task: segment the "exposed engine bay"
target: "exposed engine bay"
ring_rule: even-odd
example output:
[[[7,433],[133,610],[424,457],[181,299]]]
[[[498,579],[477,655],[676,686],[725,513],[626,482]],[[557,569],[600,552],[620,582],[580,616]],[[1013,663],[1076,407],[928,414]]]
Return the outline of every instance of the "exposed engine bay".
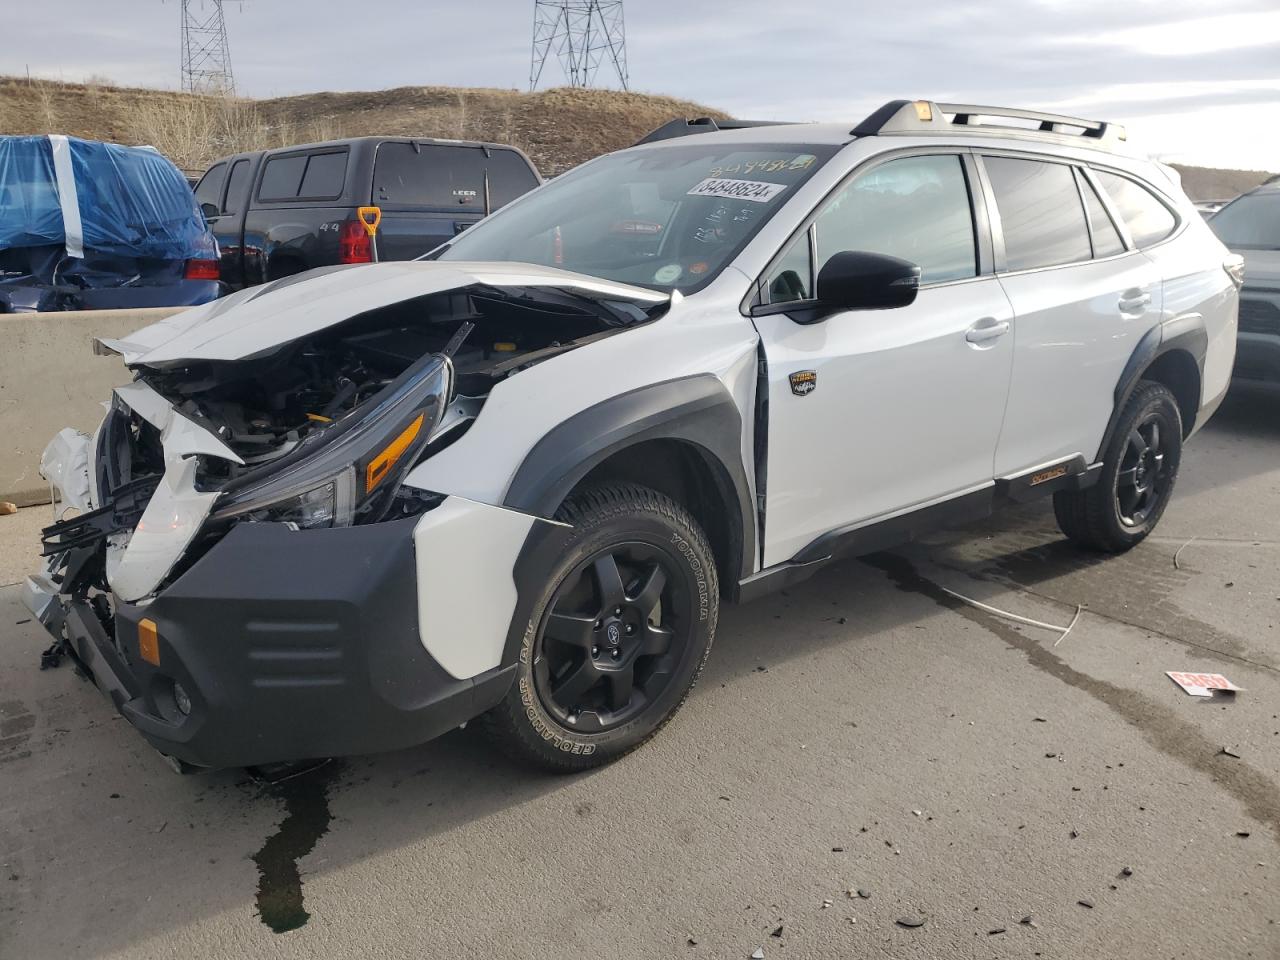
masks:
[[[287,454],[309,435],[339,420],[381,392],[414,363],[427,356],[443,352],[464,325],[471,327],[452,355],[456,400],[437,429],[426,456],[458,437],[477,413],[494,385],[528,367],[649,320],[652,313],[631,302],[594,300],[543,288],[532,292],[506,288],[434,294],[378,308],[261,357],[232,361],[209,361],[141,372],[141,379],[172,403],[177,411],[206,427],[244,460],[244,466],[212,458],[203,463],[197,485],[209,490]],[[148,458],[145,423],[138,427],[133,477],[148,460],[159,467],[158,437]]]
[[[132,341],[101,341],[109,352],[122,352],[137,376],[133,383],[117,388],[95,439],[72,433],[45,453],[60,451],[59,489],[83,488],[81,514],[44,530],[44,551],[59,589],[110,589],[128,601],[143,597],[186,569],[239,522],[272,521],[297,529],[370,523],[416,515],[439,504],[441,496],[400,485],[408,471],[464,434],[497,384],[531,366],[657,318],[670,300],[635,288],[581,293],[570,286],[479,283],[398,298],[344,317],[312,283],[289,290],[285,280],[250,295],[143,329]],[[222,359],[199,343],[223,344],[229,336],[260,345],[235,359]],[[175,332],[194,341],[194,352],[152,356],[150,342],[170,343]],[[287,302],[282,292],[305,297],[290,314],[249,308]],[[218,341],[200,341],[202,323],[225,327]],[[288,326],[312,329],[291,337]]]

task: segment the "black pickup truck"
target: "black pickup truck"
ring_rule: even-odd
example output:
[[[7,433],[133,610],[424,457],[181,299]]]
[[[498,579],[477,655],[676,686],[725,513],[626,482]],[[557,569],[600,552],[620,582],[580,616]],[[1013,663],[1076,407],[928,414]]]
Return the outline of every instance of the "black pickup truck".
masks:
[[[202,176],[194,191],[221,249],[221,279],[232,289],[255,285],[324,265],[412,259],[429,251],[488,214],[537,186],[542,179],[529,159],[515,147],[489,143],[389,137],[362,137],[233,155],[216,161]],[[378,222],[372,238],[361,219]]]

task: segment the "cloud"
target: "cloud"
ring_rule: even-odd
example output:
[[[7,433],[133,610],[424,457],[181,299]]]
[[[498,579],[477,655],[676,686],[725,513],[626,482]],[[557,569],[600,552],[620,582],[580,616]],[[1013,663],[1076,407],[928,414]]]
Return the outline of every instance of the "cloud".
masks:
[[[686,0],[630,0],[626,8],[632,89],[684,97],[746,117],[857,120],[884,101],[905,96],[1055,109],[1064,103],[1088,115],[1125,122],[1134,136],[1159,152],[1245,166],[1277,166],[1276,156],[1253,130],[1280,128],[1280,102],[1268,92],[1280,82],[1280,12],[1267,0],[991,0],[980,6],[923,0],[893,8],[833,0],[738,0],[730,4],[694,4]],[[359,7],[359,30],[352,30],[351,4],[337,0],[248,0],[225,7],[238,89],[255,96],[436,84],[525,88],[528,82],[533,3],[529,1],[365,0]],[[95,73],[126,83],[178,87],[178,0],[112,0],[107,18],[102,0],[54,0],[47,4],[15,4],[5,14],[5,37],[16,40],[0,47],[0,71],[78,79]],[[542,86],[563,82],[558,65],[548,63]]]

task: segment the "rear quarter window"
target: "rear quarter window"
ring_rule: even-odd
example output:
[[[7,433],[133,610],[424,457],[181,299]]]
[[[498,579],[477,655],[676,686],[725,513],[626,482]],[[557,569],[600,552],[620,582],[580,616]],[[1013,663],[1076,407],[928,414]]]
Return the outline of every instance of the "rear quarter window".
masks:
[[[347,166],[348,152],[344,151],[310,155],[303,176],[298,197],[308,199],[336,199],[342,195],[344,187]]]
[[[1165,239],[1172,234],[1177,225],[1177,219],[1164,203],[1149,190],[1127,177],[1101,170],[1094,170],[1095,174],[1127,226],[1136,246],[1145,247]]]
[[[536,177],[525,159],[514,151],[502,149],[493,149],[487,164],[489,174],[491,205],[495,210],[538,186]]]
[[[1123,252],[1125,248],[1120,235],[1091,184],[1082,175],[1080,185],[1085,198],[1086,209],[1089,217],[1095,257],[1107,257]]]
[[[294,200],[335,200],[343,195],[349,150],[343,149],[316,153],[270,157],[267,162],[258,191],[258,200],[263,201]]]

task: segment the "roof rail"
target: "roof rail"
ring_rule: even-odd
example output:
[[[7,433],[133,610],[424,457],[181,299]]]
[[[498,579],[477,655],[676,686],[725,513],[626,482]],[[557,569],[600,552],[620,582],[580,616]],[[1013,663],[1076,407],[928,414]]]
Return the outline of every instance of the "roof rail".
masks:
[[[709,117],[702,117],[693,119],[676,118],[650,132],[636,142],[633,146],[668,139],[702,133],[741,129],[761,126],[780,125],[787,121],[760,121],[724,119],[720,120]]]
[[[867,136],[891,134],[924,134],[955,131],[956,127],[972,128],[975,133],[989,131],[1001,135],[1017,134],[1038,137],[1056,137],[1074,141],[1083,145],[1113,146],[1126,139],[1125,127],[1113,123],[1029,110],[955,103],[937,103],[925,100],[898,100],[887,103],[875,111],[850,132],[855,136]],[[982,118],[999,118],[1029,121],[1039,124],[1036,129],[1014,124],[983,123]]]

